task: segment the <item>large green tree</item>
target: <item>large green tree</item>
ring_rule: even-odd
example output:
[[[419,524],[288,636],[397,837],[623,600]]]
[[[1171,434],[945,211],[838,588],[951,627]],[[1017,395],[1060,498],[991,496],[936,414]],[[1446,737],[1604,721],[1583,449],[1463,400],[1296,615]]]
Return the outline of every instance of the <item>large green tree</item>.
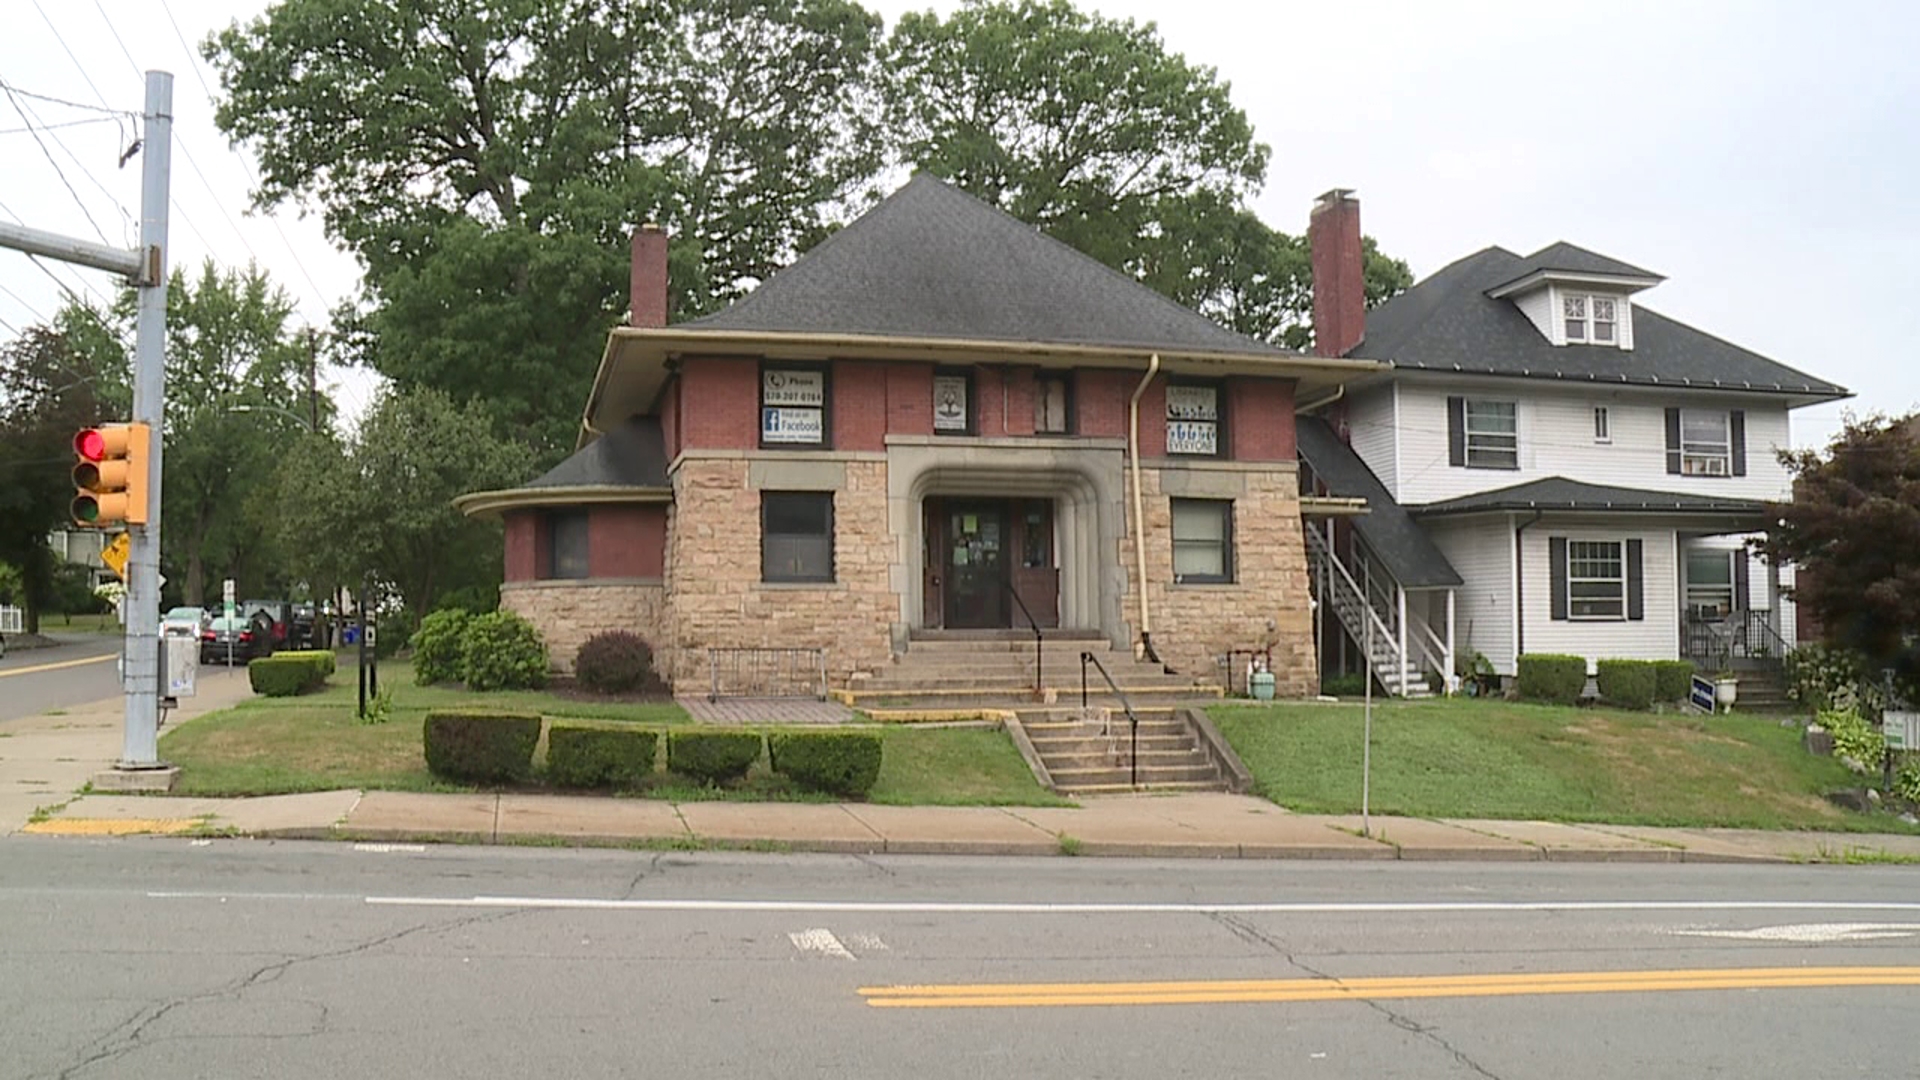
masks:
[[[1769,556],[1798,566],[1793,598],[1820,621],[1830,642],[1859,652],[1877,667],[1896,667],[1908,675],[1920,674],[1920,412],[1895,421],[1881,416],[1849,420],[1824,454],[1809,450],[1781,452],[1781,460],[1794,475],[1793,500],[1769,508],[1774,523],[1764,544]]]
[[[217,122],[261,155],[263,205],[308,198],[318,203],[330,232],[358,256],[366,270],[366,304],[355,324],[362,360],[402,384],[434,387],[483,405],[503,430],[528,431],[548,454],[567,448],[608,327],[626,307],[626,238],[638,224],[658,220],[673,230],[674,308],[682,317],[712,309],[778,268],[824,233],[848,193],[877,169],[865,106],[880,33],[878,18],[844,0],[285,0],[247,26],[232,26],[206,45],[226,91]]]

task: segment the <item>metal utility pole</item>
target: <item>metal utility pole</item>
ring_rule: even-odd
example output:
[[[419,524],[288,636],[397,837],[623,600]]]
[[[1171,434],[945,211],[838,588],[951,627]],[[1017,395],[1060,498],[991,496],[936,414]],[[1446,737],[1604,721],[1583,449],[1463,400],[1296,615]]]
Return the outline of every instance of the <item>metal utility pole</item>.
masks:
[[[26,226],[0,225],[0,246],[120,274],[138,287],[135,377],[132,421],[151,425],[151,439],[146,465],[147,523],[127,525],[131,550],[127,566],[126,635],[123,685],[126,693],[123,750],[118,766],[124,776],[113,785],[128,789],[165,785],[171,779],[156,753],[161,686],[159,624],[159,578],[166,315],[166,264],[171,148],[172,74],[161,71],[146,72],[143,150],[142,220],[139,248],[132,252],[71,238]]]

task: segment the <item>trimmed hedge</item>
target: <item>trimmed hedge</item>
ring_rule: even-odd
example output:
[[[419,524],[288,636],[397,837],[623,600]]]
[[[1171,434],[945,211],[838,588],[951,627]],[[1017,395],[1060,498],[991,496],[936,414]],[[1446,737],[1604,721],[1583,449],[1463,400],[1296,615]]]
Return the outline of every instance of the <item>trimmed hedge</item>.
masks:
[[[760,756],[763,740],[759,732],[719,729],[685,729],[669,731],[667,738],[667,765],[670,770],[712,783],[732,781],[743,777]]]
[[[327,669],[319,658],[311,654],[293,653],[281,653],[251,660],[248,665],[249,683],[255,693],[271,697],[294,696],[315,689],[323,685],[327,676]]]
[[[623,789],[636,789],[653,770],[658,736],[654,731],[625,727],[598,726],[578,723],[556,722],[549,727],[548,738],[547,777],[552,784],[567,787],[588,788],[611,787]]]
[[[882,737],[876,732],[845,731],[772,732],[768,737],[769,760],[774,772],[788,777],[807,789],[849,796],[865,796],[878,780],[882,759]]]
[[[437,610],[424,617],[411,639],[413,672],[416,684],[423,686],[458,679],[460,672],[463,636],[472,617],[465,609]]]
[[[1662,702],[1685,701],[1690,696],[1692,681],[1696,668],[1691,660],[1659,660],[1653,662],[1655,678],[1655,700]]]
[[[1644,710],[1650,707],[1655,698],[1656,688],[1656,670],[1653,662],[1644,660],[1615,659],[1596,662],[1598,688],[1602,698],[1610,704],[1627,709]]]
[[[549,664],[547,650],[536,629],[524,619],[510,611],[496,611],[469,619],[461,636],[459,676],[468,690],[535,689],[545,686]]]
[[[1517,689],[1521,697],[1555,704],[1570,705],[1577,703],[1586,683],[1586,660],[1582,657],[1558,654],[1523,654],[1518,660]]]
[[[331,676],[338,669],[335,654],[330,650],[320,649],[310,650],[285,650],[274,653],[274,657],[295,657],[310,658],[320,666],[322,677]]]
[[[507,782],[524,780],[531,774],[533,754],[541,731],[541,719],[537,714],[436,711],[428,712],[423,725],[423,745],[427,766],[435,775],[456,780],[480,782]]]
[[[580,646],[574,664],[575,677],[581,687],[596,693],[608,694],[623,693],[648,687],[654,683],[653,650],[645,640],[630,631],[614,630],[593,635]]]

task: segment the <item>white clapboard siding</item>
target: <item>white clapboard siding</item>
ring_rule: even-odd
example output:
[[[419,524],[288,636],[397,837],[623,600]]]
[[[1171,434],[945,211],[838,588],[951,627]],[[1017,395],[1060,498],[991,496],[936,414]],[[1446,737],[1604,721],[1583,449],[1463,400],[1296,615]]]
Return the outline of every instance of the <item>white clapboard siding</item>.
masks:
[[[1522,533],[1521,548],[1525,629],[1523,651],[1530,653],[1563,653],[1590,659],[1674,659],[1680,648],[1678,580],[1674,529],[1636,523],[1614,528],[1590,517],[1572,520],[1548,515]],[[1549,538],[1562,536],[1570,540],[1643,540],[1643,620],[1601,621],[1553,621]]]
[[[1507,515],[1469,521],[1433,521],[1426,525],[1429,535],[1464,581],[1455,598],[1456,661],[1463,666],[1474,650],[1485,655],[1498,673],[1513,675],[1512,530]],[[1434,624],[1437,632],[1444,633],[1444,608]]]
[[[1395,457],[1397,450],[1395,406],[1396,386],[1390,384],[1371,388],[1349,395],[1347,411],[1351,447],[1391,494],[1396,491],[1397,472]]]

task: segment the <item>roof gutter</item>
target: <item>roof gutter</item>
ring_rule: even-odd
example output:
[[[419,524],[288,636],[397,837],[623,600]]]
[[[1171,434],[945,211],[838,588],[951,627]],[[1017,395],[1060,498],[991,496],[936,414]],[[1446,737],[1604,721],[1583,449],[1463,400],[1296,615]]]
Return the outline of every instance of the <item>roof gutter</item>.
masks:
[[[1295,408],[1296,415],[1301,415],[1313,412],[1339,401],[1344,397],[1346,390],[1346,384],[1342,383],[1329,394],[1319,399],[1310,401],[1304,404],[1297,404]]]

